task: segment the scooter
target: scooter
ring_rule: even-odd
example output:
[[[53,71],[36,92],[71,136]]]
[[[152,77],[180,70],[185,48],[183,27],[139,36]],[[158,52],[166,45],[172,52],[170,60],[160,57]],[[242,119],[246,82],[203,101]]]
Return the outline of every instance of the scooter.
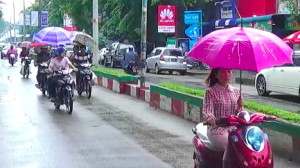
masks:
[[[209,140],[207,136],[207,123],[202,123],[198,124],[193,130],[195,136],[193,139],[194,153],[193,157],[194,163],[194,168],[273,168],[273,157],[270,143],[267,134],[262,131],[258,126],[254,126],[257,124],[269,121],[274,119],[277,117],[263,115],[258,113],[250,115],[247,111],[242,111],[237,116],[233,115],[227,116],[217,121],[216,126],[221,127],[234,126],[237,128],[230,132],[228,138],[228,143],[227,150],[225,158],[228,165],[222,165],[224,150],[215,148]]]
[[[50,73],[48,67],[49,66],[47,62],[43,62],[43,63],[38,64],[38,73],[40,74],[40,78],[41,78],[37,88],[40,89],[43,95],[46,95],[46,93],[48,90],[48,76]]]
[[[16,57],[15,59],[16,55],[15,54],[11,54],[7,57],[9,58],[9,64],[10,62],[11,66],[14,66],[15,62]]]
[[[72,114],[73,108],[73,103],[74,91],[75,83],[70,75],[70,71],[68,70],[60,70],[55,72],[58,76],[59,74],[59,78],[56,89],[56,97],[54,101],[54,105],[56,109],[60,109],[61,104],[66,106],[66,112],[67,110],[68,114]]]
[[[23,76],[24,79],[25,77],[28,78],[30,73],[30,69],[31,59],[32,61],[31,57],[25,57],[23,61],[24,63],[23,68],[24,68],[22,73],[24,74],[22,74]]]
[[[129,74],[134,75],[138,74],[137,69],[138,71],[137,65],[135,61],[130,61],[128,66],[127,69],[124,69],[125,72]]]
[[[77,92],[80,97],[83,92],[86,92],[86,95],[88,99],[90,99],[92,91],[92,71],[90,70],[91,64],[85,63],[84,64],[80,64],[78,67],[78,72],[76,78],[78,78],[77,81]]]

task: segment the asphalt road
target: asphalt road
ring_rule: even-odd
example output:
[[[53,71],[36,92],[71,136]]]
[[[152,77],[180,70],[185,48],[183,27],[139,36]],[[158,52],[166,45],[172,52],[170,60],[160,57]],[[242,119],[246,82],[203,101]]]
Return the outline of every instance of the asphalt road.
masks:
[[[191,129],[195,124],[182,119],[168,113],[153,109],[148,104],[125,95],[117,94],[98,86],[93,87],[92,98],[89,100],[84,97],[75,97],[74,111],[72,115],[68,115],[64,110],[54,110],[53,104],[36,89],[34,85],[36,83],[34,73],[27,79],[23,79],[19,73],[20,67],[9,67],[6,62],[0,62],[0,167],[27,168],[51,168],[55,167],[62,168],[84,168],[88,167],[117,168],[189,168],[193,167],[192,155],[193,151],[191,141],[193,136]],[[295,168],[300,166],[298,166],[275,156],[276,164],[276,168]]]

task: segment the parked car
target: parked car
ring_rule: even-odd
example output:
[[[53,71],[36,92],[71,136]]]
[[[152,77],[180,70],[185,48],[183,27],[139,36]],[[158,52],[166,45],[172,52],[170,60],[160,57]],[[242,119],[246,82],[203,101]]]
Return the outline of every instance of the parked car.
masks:
[[[73,53],[73,49],[74,45],[66,45],[65,50],[66,48],[66,55],[69,59],[70,57]]]
[[[100,64],[104,65],[104,62],[106,61],[104,61],[106,58],[108,52],[109,52],[108,48],[102,48],[99,52],[99,58],[97,58],[99,64],[102,65]]]
[[[10,45],[6,45],[6,47],[5,45],[1,51],[1,54],[2,58],[5,58],[8,50],[10,49]]]
[[[135,51],[135,45],[132,43],[121,43],[117,42],[119,43],[114,43],[110,46],[109,53],[108,53],[106,58],[104,62],[104,64],[105,66],[110,65],[111,68],[113,68],[117,66],[121,66],[125,56],[126,52],[128,52],[129,47],[133,47]]]
[[[263,70],[256,75],[255,83],[256,89],[258,94],[262,96],[267,96],[272,92],[278,92],[286,94],[299,96],[300,84],[300,77],[299,79],[300,71],[300,66],[288,64],[286,65],[278,67],[275,67]]]
[[[158,47],[160,48],[155,48],[147,58],[146,61],[146,72],[150,72],[150,70],[154,70],[158,74],[162,72],[160,71],[169,71],[169,75],[173,73],[173,71],[179,71],[181,75],[185,75],[187,71],[187,63],[184,55],[181,49],[176,48]]]

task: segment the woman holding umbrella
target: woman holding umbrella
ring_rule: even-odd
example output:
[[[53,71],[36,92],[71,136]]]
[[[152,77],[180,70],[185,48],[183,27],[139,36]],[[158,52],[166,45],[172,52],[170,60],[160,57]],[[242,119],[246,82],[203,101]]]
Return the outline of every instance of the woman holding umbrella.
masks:
[[[268,32],[250,28],[244,28],[234,27],[236,28],[224,29],[215,31],[202,38],[187,55],[207,64],[212,68],[212,70],[207,80],[208,88],[206,92],[204,100],[203,115],[204,121],[210,125],[207,131],[207,135],[212,144],[217,147],[225,150],[225,156],[227,151],[226,147],[228,142],[228,134],[234,127],[214,127],[217,120],[229,114],[236,114],[243,109],[243,100],[241,96],[241,84],[239,89],[232,86],[229,84],[232,74],[231,69],[240,70],[240,79],[242,79],[242,75],[241,71],[251,71],[258,72],[264,69],[274,66],[280,66],[286,63],[292,63],[292,56],[293,52],[290,47],[283,42],[280,38],[273,34]],[[223,156],[223,166],[228,164]]]
[[[240,94],[240,90],[230,85],[231,75],[232,77],[232,71],[228,69],[220,68],[216,68],[211,71],[206,81],[207,86],[210,87],[206,91],[204,100],[203,115],[204,119],[209,125],[207,135],[213,145],[219,149],[224,149],[226,153],[226,149],[228,141],[228,137],[229,133],[235,127],[214,127],[216,121],[223,117],[227,115],[235,115],[243,109],[243,100]],[[225,160],[223,157],[223,165],[226,165]]]

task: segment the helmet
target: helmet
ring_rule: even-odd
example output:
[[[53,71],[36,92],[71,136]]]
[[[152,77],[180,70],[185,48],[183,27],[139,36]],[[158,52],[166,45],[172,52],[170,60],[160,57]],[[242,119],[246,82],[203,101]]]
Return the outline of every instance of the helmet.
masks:
[[[129,48],[129,51],[133,51],[134,47],[133,49],[133,46],[129,46],[128,50]]]
[[[65,52],[65,49],[62,47],[58,47],[55,52],[57,54],[55,55],[60,55]]]

